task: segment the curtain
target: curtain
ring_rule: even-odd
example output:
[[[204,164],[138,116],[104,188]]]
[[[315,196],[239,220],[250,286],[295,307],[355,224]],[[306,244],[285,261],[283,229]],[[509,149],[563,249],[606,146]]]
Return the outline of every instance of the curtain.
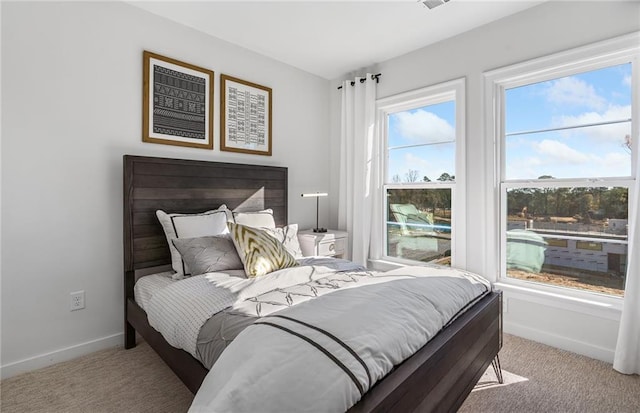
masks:
[[[379,176],[380,164],[379,159],[380,147],[375,129],[376,82],[368,72],[362,83],[360,78],[343,82],[341,90],[342,98],[339,187],[338,200],[338,228],[349,233],[350,255],[352,261],[366,266],[373,237],[374,243],[379,239],[380,224],[374,222],[379,206],[380,193],[379,189],[380,181]]]
[[[640,167],[636,166],[635,187],[630,213],[628,247],[628,263],[623,308],[613,365],[614,369],[625,374],[640,374]]]

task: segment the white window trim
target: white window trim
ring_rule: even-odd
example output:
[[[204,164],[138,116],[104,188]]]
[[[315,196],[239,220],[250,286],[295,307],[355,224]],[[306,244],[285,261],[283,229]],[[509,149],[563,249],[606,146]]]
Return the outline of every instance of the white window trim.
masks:
[[[452,264],[459,268],[466,268],[466,212],[465,208],[466,190],[465,186],[466,170],[465,135],[465,92],[466,78],[457,79],[380,99],[376,103],[376,128],[380,134],[384,154],[382,178],[381,214],[378,221],[381,226],[382,241],[380,245],[375,246],[378,250],[377,256],[387,262],[410,265],[416,265],[415,261],[407,260],[400,258],[387,256],[384,246],[387,242],[386,220],[387,222],[386,189],[391,188],[411,189],[416,188],[452,188],[452,226],[451,230],[452,244]],[[455,100],[456,143],[455,168],[455,184],[434,181],[426,183],[413,183],[399,184],[387,183],[387,173],[388,163],[386,159],[388,143],[387,138],[387,115],[394,113],[444,102]]]
[[[488,225],[486,229],[485,256],[485,274],[495,274],[498,281],[497,285],[507,289],[514,288],[523,293],[534,296],[557,297],[565,297],[563,308],[574,307],[576,302],[579,307],[593,307],[595,303],[617,312],[621,307],[622,298],[573,289],[533,283],[501,276],[501,266],[506,242],[503,233],[504,225],[502,214],[502,196],[504,177],[504,146],[502,142],[503,130],[504,104],[503,100],[505,89],[556,78],[579,72],[594,70],[623,63],[632,62],[632,90],[637,91],[640,87],[640,31],[630,34],[487,72],[484,73],[484,128],[487,139],[486,165],[493,167],[493,173],[487,174],[486,187],[490,189],[485,200],[487,216],[496,225]],[[632,152],[632,178],[616,178],[597,180],[583,179],[580,185],[587,186],[623,186],[629,188],[629,199],[634,199],[633,188],[634,177],[638,166],[638,144],[634,144]],[[631,135],[636,143],[639,139],[640,109],[638,100],[640,93],[636,92],[632,96],[632,124]],[[529,186],[545,185],[538,181],[510,180],[509,183],[526,182]],[[501,245],[497,251],[486,250],[488,245]],[[577,183],[577,179],[555,181],[557,183]],[[628,220],[638,219],[630,216]]]
[[[622,309],[622,301],[620,298],[608,295],[594,293],[580,294],[580,290],[552,286],[548,284],[535,284],[521,280],[513,279],[513,282],[498,282],[494,283],[494,287],[505,292],[510,297],[547,306],[605,318],[615,321],[619,321]]]

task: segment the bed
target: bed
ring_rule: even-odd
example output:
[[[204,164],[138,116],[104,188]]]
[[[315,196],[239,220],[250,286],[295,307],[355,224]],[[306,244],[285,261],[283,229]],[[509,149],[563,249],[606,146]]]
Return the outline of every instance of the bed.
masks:
[[[143,276],[171,270],[171,258],[164,232],[155,215],[157,209],[186,213],[196,213],[224,204],[234,211],[253,211],[271,208],[276,224],[283,226],[287,224],[288,174],[287,168],[279,167],[146,157],[124,155],[124,299],[125,349],[136,346],[136,332],[151,346],[192,392],[196,393],[209,371],[188,352],[172,347],[149,323],[146,313],[134,298],[134,286],[137,279]],[[454,411],[458,409],[486,369],[494,361],[502,344],[501,293],[493,291],[486,295],[414,354],[396,367],[368,391],[349,411],[356,412],[389,411]]]

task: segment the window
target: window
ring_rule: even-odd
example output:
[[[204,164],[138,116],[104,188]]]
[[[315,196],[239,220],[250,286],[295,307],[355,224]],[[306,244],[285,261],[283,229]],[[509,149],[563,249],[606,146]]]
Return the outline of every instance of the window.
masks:
[[[618,39],[546,58],[495,71],[486,75],[488,90],[493,92],[496,104],[490,127],[497,143],[500,231],[500,266],[501,280],[509,282],[530,282],[617,296],[623,296],[628,248],[628,227],[631,195],[637,163],[637,145],[632,137],[638,136],[636,97],[632,84],[636,76],[638,47],[632,40]]]
[[[378,115],[379,129],[383,131],[385,145],[383,213],[381,220],[384,227],[383,234],[382,257],[393,261],[450,263],[454,259],[457,265],[464,265],[463,230],[461,223],[464,219],[464,211],[459,211],[458,205],[463,205],[464,193],[460,177],[464,177],[464,79],[451,82],[380,100],[378,104]]]

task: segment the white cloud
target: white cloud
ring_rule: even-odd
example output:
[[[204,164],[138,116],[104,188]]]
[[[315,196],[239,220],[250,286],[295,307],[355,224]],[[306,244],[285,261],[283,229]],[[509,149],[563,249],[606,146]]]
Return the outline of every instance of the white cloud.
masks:
[[[456,173],[451,171],[452,167],[450,160],[446,158],[425,159],[412,153],[404,153],[401,158],[393,162],[394,167],[389,172],[389,179],[392,179],[394,175],[398,175],[401,182],[405,182],[407,173],[411,170],[417,171],[417,179],[420,183],[426,175],[434,182],[443,173],[455,174]]]
[[[610,106],[604,113],[592,112],[588,112],[575,116],[562,116],[554,120],[560,127],[573,126],[619,120],[625,120],[631,118],[631,105],[624,106]],[[624,143],[625,135],[630,134],[630,122],[620,123],[600,126],[568,131],[568,133],[579,133],[598,141]]]
[[[623,80],[623,84],[626,86],[632,87],[631,86],[632,80],[631,75],[626,75]]]
[[[607,103],[606,99],[598,95],[593,86],[575,77],[565,77],[549,82],[545,92],[547,100],[553,103],[561,105],[568,105],[586,107],[598,110],[603,109]]]
[[[455,140],[455,132],[454,127],[445,120],[431,112],[421,109],[412,113],[408,112],[402,112],[395,115],[398,121],[397,125],[400,135],[411,143],[428,143],[451,142]]]
[[[399,176],[400,182],[406,182],[406,175],[410,170],[414,170],[418,171],[418,180],[421,181],[424,175],[423,171],[433,168],[432,163],[421,157],[415,155],[411,152],[407,153],[394,155],[390,160],[388,175],[391,181],[395,175]]]
[[[419,180],[423,180],[422,179],[424,175],[423,171],[429,170],[433,167],[432,163],[426,160],[411,153],[406,153],[404,156],[404,163],[408,169],[417,170],[419,175]],[[402,175],[403,180],[405,175]]]
[[[508,163],[506,173],[507,179],[530,179],[545,175],[550,175],[557,178],[584,177],[611,177],[628,176],[630,172],[630,156],[622,152],[609,152],[600,154],[590,153],[584,153],[571,148],[561,142],[550,140],[546,140],[532,145],[534,151],[527,156]]]
[[[554,162],[560,162],[578,164],[589,162],[590,158],[588,155],[571,148],[567,145],[561,142],[554,140],[542,140],[544,141],[534,143],[533,145],[536,152],[548,159]]]
[[[603,156],[592,155],[593,160],[589,172],[597,176],[617,177],[624,176],[629,176],[631,173],[631,158],[629,154],[622,152],[611,152],[601,155]]]
[[[622,106],[612,105],[603,113],[593,112],[588,112],[575,116],[564,116],[560,117],[562,125],[573,125],[587,123],[593,123],[607,121],[626,119],[631,117],[631,105]]]
[[[535,156],[531,156],[522,159],[518,159],[513,162],[508,162],[506,166],[506,175],[507,179],[529,179],[536,178],[544,174],[539,171],[545,168],[539,168],[547,164],[541,160],[541,159]]]

